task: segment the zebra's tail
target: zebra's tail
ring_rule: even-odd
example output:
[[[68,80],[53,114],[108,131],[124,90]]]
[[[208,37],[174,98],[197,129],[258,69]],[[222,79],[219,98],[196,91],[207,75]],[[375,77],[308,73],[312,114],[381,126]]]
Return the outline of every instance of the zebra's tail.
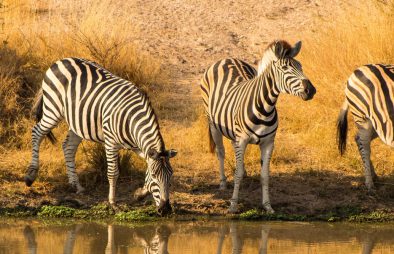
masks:
[[[209,137],[209,149],[210,153],[214,153],[216,148],[216,145],[213,139],[210,127],[208,125]]]
[[[37,94],[35,100],[32,110],[32,115],[34,115],[34,117],[37,123],[42,119],[43,113],[43,92],[41,88],[40,90]],[[52,132],[51,130],[47,135],[48,138],[52,144],[56,143],[56,138]]]
[[[338,150],[342,156],[345,152],[346,148],[346,144],[348,128],[347,116],[348,110],[349,107],[347,102],[345,101],[340,111],[337,122],[337,140]]]

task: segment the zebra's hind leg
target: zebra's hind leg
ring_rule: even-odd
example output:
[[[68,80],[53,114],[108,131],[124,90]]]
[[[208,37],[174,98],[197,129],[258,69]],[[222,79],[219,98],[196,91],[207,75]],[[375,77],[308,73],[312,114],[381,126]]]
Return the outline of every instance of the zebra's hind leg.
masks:
[[[229,210],[230,213],[236,213],[238,210],[238,204],[239,192],[240,184],[242,180],[244,173],[244,155],[247,143],[247,140],[241,140],[239,141],[234,141],[233,144],[234,149],[236,157],[236,168],[234,176],[234,188],[232,197],[230,201],[230,205]]]
[[[75,157],[77,150],[78,147],[82,140],[83,139],[78,136],[72,131],[70,129],[62,145],[63,150],[65,158],[66,165],[68,178],[70,185],[75,188],[78,194],[83,192],[84,188],[80,185],[78,177],[76,172]]]
[[[224,167],[225,149],[223,143],[223,135],[214,126],[210,124],[209,129],[210,127],[210,132],[212,136],[212,138],[216,146],[216,152],[219,163],[220,183],[219,189],[221,190],[225,190],[227,185],[226,181],[227,179],[224,172]]]
[[[370,121],[366,121],[365,123],[361,124],[357,124],[358,127],[358,131],[355,140],[357,144],[359,152],[361,156],[363,162],[365,178],[365,183],[368,190],[370,192],[374,191],[375,188],[373,180],[373,175],[377,176],[375,172],[374,171],[370,157],[371,152],[370,145],[371,141],[374,137],[374,131],[372,125]]]
[[[107,175],[109,183],[109,202],[111,206],[115,208],[115,196],[116,185],[117,179],[119,175],[118,163],[119,153],[119,148],[113,146],[113,145],[106,141],[105,146],[106,155],[107,161]]]
[[[52,118],[51,120],[47,119],[44,118],[33,127],[32,132],[32,159],[30,164],[27,170],[26,174],[24,178],[25,182],[26,185],[30,187],[32,185],[36,178],[38,173],[39,167],[39,155],[40,145],[44,137],[57,125],[58,121],[54,122],[53,122]]]

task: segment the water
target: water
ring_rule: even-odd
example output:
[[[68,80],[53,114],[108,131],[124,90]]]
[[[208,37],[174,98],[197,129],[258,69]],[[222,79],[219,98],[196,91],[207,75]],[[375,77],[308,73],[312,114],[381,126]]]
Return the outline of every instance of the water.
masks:
[[[92,223],[65,221],[45,221],[12,219],[10,220],[0,220],[0,254],[7,253],[180,253],[184,254],[191,253],[333,253],[394,253],[394,225],[348,224],[268,222],[255,222],[251,223],[243,222],[214,221],[204,222],[179,222],[153,223],[130,225],[113,225],[105,223]]]

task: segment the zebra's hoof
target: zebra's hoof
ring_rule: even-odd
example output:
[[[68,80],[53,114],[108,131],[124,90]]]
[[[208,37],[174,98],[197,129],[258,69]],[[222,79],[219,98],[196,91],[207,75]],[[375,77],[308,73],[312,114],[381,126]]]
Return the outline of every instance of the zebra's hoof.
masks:
[[[135,200],[137,201],[141,201],[142,200],[148,195],[148,191],[146,191],[146,190],[142,188],[138,188],[134,193],[134,195],[133,195]]]
[[[35,181],[33,180],[28,176],[25,176],[24,179],[26,186],[30,187],[33,183]]]
[[[83,194],[85,192],[85,188],[84,188],[81,186],[77,187],[76,195],[77,194]]]
[[[267,211],[265,212],[269,214],[273,214],[276,212],[271,208],[273,207],[267,207],[269,208],[264,207],[264,209]]]
[[[220,183],[219,190],[222,191],[226,190],[227,186],[227,185],[226,181],[221,181]]]
[[[270,214],[274,214],[275,212],[271,206],[269,202],[268,202],[264,204],[263,205],[264,210],[265,208],[266,213]]]
[[[238,210],[237,205],[230,205],[230,206],[228,210],[229,215],[230,214],[234,214],[238,213]]]
[[[375,186],[371,185],[373,186],[367,186],[367,191],[369,195],[376,195],[376,190]]]
[[[115,203],[111,203],[113,204],[110,204],[110,207],[113,212],[116,213],[120,211],[120,209]]]

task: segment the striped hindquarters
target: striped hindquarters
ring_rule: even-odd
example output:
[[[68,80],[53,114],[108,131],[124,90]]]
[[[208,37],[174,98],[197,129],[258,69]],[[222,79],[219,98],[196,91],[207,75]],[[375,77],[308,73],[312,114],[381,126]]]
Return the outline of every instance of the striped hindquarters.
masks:
[[[356,123],[361,124],[367,119],[369,119],[378,135],[382,140],[382,141],[391,146],[394,146],[394,65],[370,64],[361,67],[355,70],[348,80],[345,92],[350,108],[350,110],[355,119]]]
[[[254,78],[257,74],[257,70],[245,62],[241,60],[229,58],[230,59],[224,59],[215,63],[207,69],[201,81],[200,87],[202,91],[202,94],[205,107],[208,107],[208,102],[210,97],[218,97],[223,95],[230,89],[235,85],[239,84],[240,82]]]
[[[236,101],[238,96],[234,93],[230,95],[231,91],[234,91],[235,89],[246,81],[256,77],[257,71],[251,66],[245,62],[237,59],[225,59],[217,62],[208,68],[203,77],[200,86],[204,103],[205,111],[210,122],[214,123],[221,131],[224,135],[230,138],[234,138],[233,128],[234,122],[233,116],[229,115],[228,112],[234,113],[236,109]],[[233,96],[235,98],[229,98]]]

